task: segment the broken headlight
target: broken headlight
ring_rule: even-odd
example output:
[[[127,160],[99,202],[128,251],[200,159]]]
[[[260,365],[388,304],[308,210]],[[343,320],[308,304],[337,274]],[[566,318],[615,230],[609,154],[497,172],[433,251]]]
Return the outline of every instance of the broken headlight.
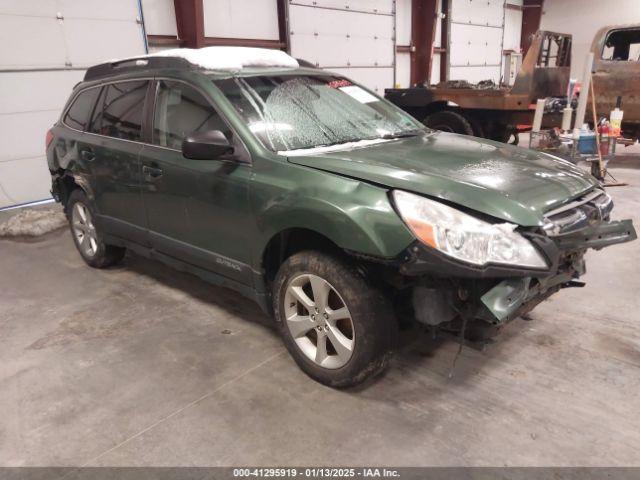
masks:
[[[532,268],[547,268],[547,263],[531,242],[514,230],[518,227],[511,223],[493,224],[483,221],[449,206],[408,192],[396,190],[392,193],[397,210],[404,221],[418,239],[425,244],[436,249],[449,256],[476,265],[501,264]]]

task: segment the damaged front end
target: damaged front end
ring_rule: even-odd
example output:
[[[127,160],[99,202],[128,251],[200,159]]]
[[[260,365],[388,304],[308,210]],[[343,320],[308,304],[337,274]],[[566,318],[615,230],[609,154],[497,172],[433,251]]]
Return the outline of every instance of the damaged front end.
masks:
[[[452,259],[417,242],[409,248],[399,269],[401,274],[416,279],[412,293],[412,304],[415,318],[434,332],[459,339],[472,346],[482,347],[509,321],[525,315],[548,297],[563,288],[585,286],[578,279],[586,272],[584,254],[589,247],[598,250],[605,247],[634,240],[636,233],[631,220],[612,221],[608,218],[614,205],[610,197],[601,190],[596,190],[562,207],[547,213],[542,229],[521,232],[547,259],[548,269],[529,269],[500,265],[472,266]]]

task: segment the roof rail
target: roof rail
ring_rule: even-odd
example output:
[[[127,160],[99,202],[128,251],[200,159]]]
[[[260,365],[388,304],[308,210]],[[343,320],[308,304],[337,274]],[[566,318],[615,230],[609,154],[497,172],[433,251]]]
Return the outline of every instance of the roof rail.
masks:
[[[302,67],[309,68],[313,68],[315,69],[320,68],[317,65],[311,62],[301,58],[296,58],[301,68]]]
[[[155,68],[172,68],[193,69],[195,66],[184,59],[179,57],[161,56],[142,56],[98,64],[87,69],[84,77],[84,81],[88,81],[110,76],[121,73],[126,73]]]

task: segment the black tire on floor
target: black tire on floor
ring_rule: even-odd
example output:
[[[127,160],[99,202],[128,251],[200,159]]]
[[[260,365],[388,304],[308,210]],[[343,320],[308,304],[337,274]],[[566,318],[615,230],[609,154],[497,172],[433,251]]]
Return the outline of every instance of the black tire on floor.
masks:
[[[456,112],[450,111],[441,111],[430,114],[426,117],[423,122],[427,127],[438,130],[472,136],[474,133],[473,129],[469,121],[462,115]]]
[[[387,365],[397,339],[397,326],[390,301],[382,293],[379,289],[369,284],[362,273],[354,266],[334,256],[316,251],[304,251],[289,257],[280,267],[273,286],[273,303],[275,315],[285,345],[300,368],[313,379],[328,386],[339,388],[354,386],[383,371]],[[347,362],[338,368],[326,368],[305,354],[294,338],[287,324],[285,310],[293,306],[284,304],[288,288],[297,280],[309,274],[318,277],[329,283],[342,302],[348,309],[351,318],[353,343],[351,356]],[[307,340],[306,335],[298,335],[298,339]],[[312,328],[308,333],[314,337],[316,333]],[[315,302],[313,293],[308,297]]]
[[[90,266],[96,268],[105,268],[115,264],[122,260],[126,252],[126,248],[105,244],[103,238],[100,228],[95,221],[96,217],[96,213],[91,201],[87,197],[83,190],[79,189],[74,189],[69,198],[65,210],[67,214],[72,237],[75,245],[84,261]],[[91,226],[95,234],[95,239],[96,247],[93,254],[88,254],[85,248],[82,247],[74,229],[73,220],[73,214],[76,203],[88,210],[91,220]]]

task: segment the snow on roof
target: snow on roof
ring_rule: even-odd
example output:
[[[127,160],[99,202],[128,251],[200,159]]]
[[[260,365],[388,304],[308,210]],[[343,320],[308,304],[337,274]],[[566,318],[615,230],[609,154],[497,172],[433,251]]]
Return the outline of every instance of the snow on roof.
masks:
[[[197,49],[184,48],[165,50],[147,56],[149,57],[175,57],[182,58],[193,65],[212,70],[239,70],[248,67],[276,67],[299,68],[297,60],[280,50],[246,47],[224,46],[213,46]]]

